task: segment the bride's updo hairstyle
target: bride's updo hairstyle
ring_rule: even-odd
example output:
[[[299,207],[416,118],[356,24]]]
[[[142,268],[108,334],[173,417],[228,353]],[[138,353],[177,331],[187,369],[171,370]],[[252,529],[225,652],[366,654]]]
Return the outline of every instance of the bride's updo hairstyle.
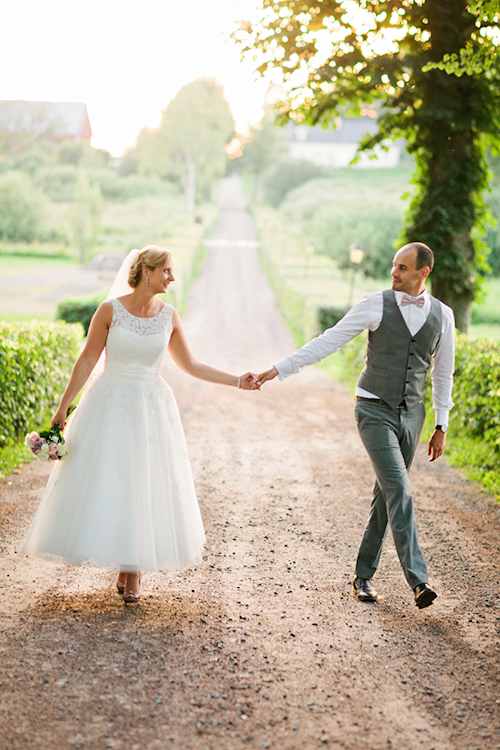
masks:
[[[172,258],[172,254],[167,250],[153,245],[150,245],[143,248],[139,253],[135,261],[130,268],[128,279],[128,283],[132,288],[136,288],[140,283],[142,276],[142,269],[145,267],[153,271],[154,269],[162,266]]]

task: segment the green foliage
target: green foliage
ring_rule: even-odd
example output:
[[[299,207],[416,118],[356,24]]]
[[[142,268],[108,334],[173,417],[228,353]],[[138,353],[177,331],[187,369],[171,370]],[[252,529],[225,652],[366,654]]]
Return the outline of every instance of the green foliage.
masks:
[[[325,168],[320,167],[309,161],[303,160],[286,159],[277,164],[267,176],[264,183],[265,194],[268,201],[275,207],[279,206],[289,191],[310,180],[324,176],[326,172]]]
[[[478,238],[488,217],[480,196],[487,183],[487,170],[484,156],[485,138],[497,140],[500,134],[500,70],[497,64],[486,72],[459,78],[442,70],[429,70],[428,63],[440,62],[445,54],[459,53],[477,31],[476,18],[468,9],[467,0],[369,0],[357,3],[370,19],[362,28],[356,27],[357,13],[347,14],[342,0],[264,0],[264,20],[254,25],[245,24],[239,36],[249,56],[258,51],[260,60],[259,73],[274,67],[280,68],[288,93],[287,101],[283,103],[282,118],[328,125],[342,112],[358,114],[361,108],[376,103],[383,104],[378,133],[362,142],[361,147],[369,152],[388,138],[405,137],[417,164],[416,188],[407,218],[403,239],[427,242],[435,252],[436,264],[432,279],[433,293],[454,308],[457,326],[467,328],[469,309],[484,262],[484,248]],[[388,29],[397,34],[398,42],[383,42]],[[389,51],[376,52],[384,44]],[[497,16],[491,26],[499,27]]]
[[[334,326],[344,317],[347,312],[347,308],[342,308],[319,306],[317,312],[318,328],[318,332],[322,332],[325,330]]]
[[[19,473],[18,467],[22,466],[25,463],[29,463],[34,457],[30,449],[20,439],[20,441],[0,447],[0,480],[6,475],[12,473]]]
[[[373,278],[382,278],[388,275],[394,254],[396,241],[403,225],[403,204],[400,196],[408,188],[409,170],[403,167],[396,170],[375,170],[353,169],[336,170],[329,179],[312,180],[289,192],[280,208],[288,225],[294,227],[305,240],[313,242],[315,252],[327,255],[333,259],[340,268],[350,268],[349,246],[353,244],[360,244],[365,251],[360,271]]]
[[[0,445],[11,444],[30,429],[41,423],[47,411],[55,406],[71,371],[74,362],[78,355],[82,337],[82,327],[32,321],[28,323],[10,324],[0,323]]]
[[[457,340],[455,375],[453,422],[455,427],[472,437],[478,437],[496,447],[497,452],[500,448],[500,345],[489,340],[471,341],[466,337],[460,335]],[[496,459],[500,459],[500,452]]]
[[[150,195],[170,194],[174,192],[173,188],[158,178],[132,174],[122,177],[111,169],[97,168],[88,168],[84,169],[70,164],[61,164],[50,167],[43,167],[37,171],[34,180],[52,202],[72,202],[75,198],[75,190],[78,179],[84,176],[93,184],[98,184],[104,199],[111,202],[125,202],[133,198]]]
[[[254,178],[254,198],[258,196],[263,177],[275,166],[287,156],[286,136],[284,130],[275,124],[275,116],[274,112],[267,111],[258,126],[250,128],[250,138],[244,145],[242,156],[237,158],[234,163],[235,168],[243,174],[251,174]]]
[[[77,166],[101,168],[109,165],[112,156],[106,150],[93,148],[85,140],[66,140],[61,143],[56,150],[54,156],[56,161],[60,164],[64,164]]]
[[[45,194],[49,200],[56,202],[71,202],[74,198],[74,191],[79,172],[74,165],[64,164],[59,165],[43,167],[36,172],[35,181],[37,185]]]
[[[69,259],[71,255],[66,245],[59,243],[44,242],[24,243],[18,243],[0,242],[0,257],[9,256],[13,258],[46,258]]]
[[[70,226],[74,244],[78,247],[80,263],[83,263],[88,260],[97,243],[100,230],[100,221],[104,206],[99,185],[95,183],[91,186],[85,174],[80,174],[75,186],[75,202],[70,208],[69,212]]]
[[[144,130],[140,133],[136,148],[128,155],[136,159],[138,171],[142,174],[155,175],[168,180],[176,181],[184,187],[189,212],[194,210],[194,199],[208,199],[212,189],[226,170],[227,158],[225,147],[233,137],[234,122],[221,85],[212,80],[199,79],[182,87],[164,111],[162,121],[157,131]]]
[[[87,335],[91,320],[95,312],[101,303],[105,298],[104,294],[100,295],[94,295],[89,297],[67,298],[59,302],[56,313],[56,320],[60,320],[70,324],[79,323],[83,326],[85,335]]]
[[[0,176],[0,239],[16,242],[31,242],[42,232],[45,206],[43,197],[35,187],[27,175],[20,173],[11,172]]]
[[[318,326],[316,306],[307,294],[298,290],[296,286],[284,277],[280,272],[279,266],[275,263],[271,255],[267,252],[265,247],[261,244],[259,251],[261,262],[276,297],[279,309],[298,345],[302,345],[317,334]]]
[[[500,9],[498,0],[477,0],[469,4],[469,11],[476,16],[475,25],[476,29],[471,34],[465,45],[458,53],[444,54],[443,59],[437,63],[429,63],[424,70],[438,69],[459,77],[465,74],[472,76],[479,75],[494,68],[498,61],[498,40],[495,33],[498,29],[498,21]]]

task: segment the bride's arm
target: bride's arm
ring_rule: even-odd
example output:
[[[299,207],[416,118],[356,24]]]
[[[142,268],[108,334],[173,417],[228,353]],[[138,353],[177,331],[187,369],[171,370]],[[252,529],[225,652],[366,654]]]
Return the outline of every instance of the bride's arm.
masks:
[[[92,318],[85,345],[73,368],[72,373],[57,410],[52,419],[51,425],[58,424],[64,429],[68,407],[86,383],[104,348],[112,318],[112,305],[108,301],[101,304]]]
[[[240,388],[251,390],[260,389],[251,373],[246,373],[239,378],[233,375],[217,369],[196,360],[189,347],[182,323],[177,311],[174,310],[173,317],[173,329],[168,348],[174,362],[185,372],[197,378],[214,383],[238,387],[238,382]]]

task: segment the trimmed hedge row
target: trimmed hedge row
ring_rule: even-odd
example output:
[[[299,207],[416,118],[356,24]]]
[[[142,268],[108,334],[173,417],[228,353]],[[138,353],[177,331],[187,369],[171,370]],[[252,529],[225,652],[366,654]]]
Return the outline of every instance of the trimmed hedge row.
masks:
[[[67,298],[59,302],[56,313],[56,321],[61,320],[70,324],[79,323],[83,326],[85,336],[87,335],[91,320],[95,312],[101,303],[105,299],[105,295],[99,295],[97,296],[87,297]]]
[[[30,429],[40,425],[49,410],[55,406],[65,386],[75,360],[79,353],[83,336],[82,326],[32,321],[24,323],[0,323],[0,447],[12,443]]]

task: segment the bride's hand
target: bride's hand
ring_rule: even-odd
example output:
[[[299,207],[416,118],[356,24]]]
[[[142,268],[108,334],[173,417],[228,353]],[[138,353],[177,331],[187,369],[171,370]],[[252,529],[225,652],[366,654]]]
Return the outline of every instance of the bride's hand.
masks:
[[[246,390],[260,390],[260,386],[257,381],[256,375],[250,372],[247,372],[239,378],[239,388]]]
[[[64,430],[66,423],[66,410],[60,406],[52,418],[51,423],[51,427],[57,424],[60,426],[61,430]]]

